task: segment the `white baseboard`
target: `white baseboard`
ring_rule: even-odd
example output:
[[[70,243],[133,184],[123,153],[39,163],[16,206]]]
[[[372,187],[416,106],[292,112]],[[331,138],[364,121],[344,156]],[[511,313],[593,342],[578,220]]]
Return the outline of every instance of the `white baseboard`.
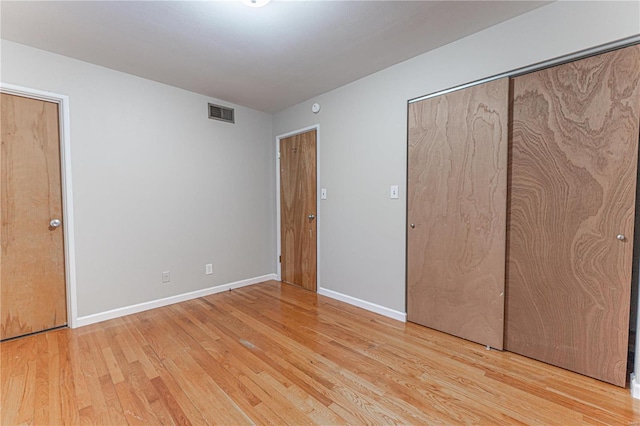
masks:
[[[631,384],[630,386],[632,397],[636,399],[640,399],[640,381],[636,379],[635,373],[631,373]]]
[[[332,298],[379,314],[399,321],[406,322],[406,313],[398,311],[360,299],[350,296],[331,290],[319,287],[317,290],[318,294]]]
[[[270,274],[226,284],[195,291],[137,304],[77,318],[76,327],[84,326],[152,309],[213,294],[263,282],[276,279],[276,274]]]

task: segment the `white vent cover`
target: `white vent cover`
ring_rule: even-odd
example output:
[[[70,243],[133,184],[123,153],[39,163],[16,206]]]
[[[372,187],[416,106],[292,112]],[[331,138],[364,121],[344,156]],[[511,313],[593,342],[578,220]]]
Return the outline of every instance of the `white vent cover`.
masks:
[[[210,119],[214,119],[231,123],[235,123],[234,114],[234,109],[210,103],[208,105],[208,116]]]

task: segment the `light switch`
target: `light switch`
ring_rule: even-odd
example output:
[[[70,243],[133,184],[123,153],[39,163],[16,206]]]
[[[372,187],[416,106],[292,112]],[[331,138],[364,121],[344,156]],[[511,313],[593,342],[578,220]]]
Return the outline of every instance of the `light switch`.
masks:
[[[321,199],[326,200],[327,198],[327,190],[324,188],[322,188],[321,191]]]
[[[393,199],[398,199],[399,197],[399,186],[397,185],[392,185],[390,188],[390,198]]]

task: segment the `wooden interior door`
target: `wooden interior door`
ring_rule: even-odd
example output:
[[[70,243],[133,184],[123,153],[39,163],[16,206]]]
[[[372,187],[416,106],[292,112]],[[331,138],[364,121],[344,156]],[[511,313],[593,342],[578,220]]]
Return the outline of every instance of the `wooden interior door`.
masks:
[[[52,219],[62,220],[59,129],[58,104],[17,96],[2,94],[1,99],[1,201],[1,222],[0,293],[1,340],[61,326],[66,324],[66,291],[62,226],[54,227],[49,225]]]
[[[407,307],[408,320],[501,350],[503,343],[507,162],[508,128],[508,79],[501,79],[409,104],[408,172]]]
[[[508,241],[506,348],[511,351],[621,386],[625,386],[634,226],[640,108],[640,46],[634,46],[513,78],[513,126]]]
[[[280,201],[281,223],[281,277],[282,281],[300,286],[311,291],[316,291],[317,270],[317,233],[316,206],[317,202],[316,185],[316,130],[307,132],[284,138],[280,140]]]

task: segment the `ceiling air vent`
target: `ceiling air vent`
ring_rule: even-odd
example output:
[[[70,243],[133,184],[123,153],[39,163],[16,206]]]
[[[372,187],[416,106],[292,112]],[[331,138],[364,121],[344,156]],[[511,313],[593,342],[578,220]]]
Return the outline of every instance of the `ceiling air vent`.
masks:
[[[208,106],[208,116],[210,119],[214,119],[232,123],[234,123],[234,109],[213,104],[209,103]]]

